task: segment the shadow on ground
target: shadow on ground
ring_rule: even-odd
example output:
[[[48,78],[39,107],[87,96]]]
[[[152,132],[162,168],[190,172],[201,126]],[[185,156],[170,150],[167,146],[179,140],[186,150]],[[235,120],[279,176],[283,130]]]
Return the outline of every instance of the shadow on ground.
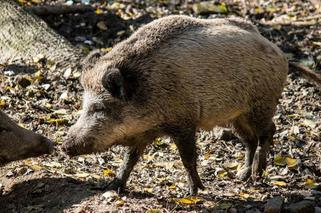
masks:
[[[62,210],[72,206],[74,204],[82,203],[80,201],[96,193],[92,190],[90,184],[86,182],[80,181],[70,178],[43,178],[41,179],[34,179],[27,181],[19,183],[13,186],[11,191],[7,194],[0,197],[0,206],[1,212],[61,212]]]

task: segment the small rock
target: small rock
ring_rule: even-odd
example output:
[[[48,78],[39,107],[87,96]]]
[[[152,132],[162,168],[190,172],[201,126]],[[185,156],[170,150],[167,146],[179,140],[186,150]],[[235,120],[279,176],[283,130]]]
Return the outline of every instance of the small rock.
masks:
[[[59,98],[61,100],[67,100],[69,96],[67,91],[66,91],[62,93]]]
[[[79,78],[81,76],[81,72],[77,72],[73,73],[73,78]]]
[[[11,70],[6,70],[8,71],[4,71],[4,74],[8,76],[12,76],[16,73],[15,72]]]
[[[100,30],[105,31],[108,29],[104,21],[100,21],[96,24],[97,26]]]
[[[0,183],[0,194],[1,196],[4,192],[4,188],[5,189],[3,184]]]
[[[73,1],[71,0],[69,0],[64,4],[69,5],[73,5]]]
[[[314,213],[315,208],[314,207],[314,202],[312,201],[307,200],[303,200],[303,201],[298,202],[290,205],[290,206],[286,208],[287,212],[294,213]]]
[[[90,0],[81,0],[81,3],[88,5],[90,2]]]
[[[65,79],[69,79],[72,73],[72,72],[71,68],[67,68],[64,73],[63,76]]]
[[[6,177],[14,177],[15,175],[14,171],[13,170],[9,170],[11,171],[7,172]]]
[[[103,195],[102,193],[102,198],[108,202],[111,202],[118,198],[118,194],[114,191],[109,191],[105,192]]]
[[[265,205],[264,208],[264,213],[277,213],[281,212],[282,208],[282,207],[284,200],[282,197],[275,197],[270,199],[269,199]]]
[[[49,88],[52,86],[49,84],[43,84],[41,87],[45,89],[46,91],[50,89]]]
[[[93,45],[93,41],[87,39],[87,40],[84,41],[85,44],[89,45]]]

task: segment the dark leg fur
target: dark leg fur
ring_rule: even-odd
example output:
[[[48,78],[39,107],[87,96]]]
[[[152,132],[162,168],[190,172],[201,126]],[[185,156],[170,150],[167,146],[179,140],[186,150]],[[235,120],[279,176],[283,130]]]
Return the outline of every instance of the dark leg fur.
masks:
[[[257,148],[257,139],[248,123],[247,119],[245,117],[241,117],[234,121],[233,125],[235,129],[240,137],[246,148],[245,159],[244,165],[242,167],[238,172],[236,176],[237,176],[238,179],[242,180],[246,180],[251,176],[252,164],[255,152]]]
[[[199,176],[197,170],[197,157],[195,139],[195,128],[186,128],[182,129],[182,127],[179,127],[175,126],[177,127],[172,127],[170,132],[168,133],[172,136],[177,147],[184,166],[186,170],[188,175],[189,185],[189,192],[192,196],[193,195],[197,194],[198,188],[203,190],[204,189],[205,189]]]
[[[115,180],[111,181],[107,187],[110,190],[122,191],[126,186],[126,183],[132,170],[139,160],[140,157],[143,153],[147,145],[147,144],[152,142],[152,139],[148,138],[136,138],[131,140],[137,140],[137,144],[132,146],[128,147],[124,156],[124,161],[117,175],[114,179]]]
[[[271,121],[270,125],[267,128],[260,132],[259,137],[258,145],[254,156],[252,167],[252,174],[251,176],[253,180],[255,180],[260,176],[261,176],[263,172],[267,165],[267,153],[268,155],[270,149],[270,145],[272,144],[274,134],[276,129],[274,123]]]
[[[251,176],[254,181],[263,174],[262,173],[266,167],[266,159],[269,152],[275,130],[275,126],[271,119],[274,110],[268,109],[258,112],[254,112],[251,114],[241,116],[235,120],[233,124],[237,132],[243,141],[246,147],[245,162],[241,169],[237,174],[237,177],[242,180],[247,180]]]

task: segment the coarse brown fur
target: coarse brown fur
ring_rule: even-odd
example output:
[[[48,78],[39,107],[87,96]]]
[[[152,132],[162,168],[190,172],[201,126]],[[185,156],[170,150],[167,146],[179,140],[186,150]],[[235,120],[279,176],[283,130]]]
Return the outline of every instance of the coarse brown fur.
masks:
[[[65,143],[64,147],[70,154],[77,154],[101,151],[116,143],[125,144],[130,140],[132,144],[127,159],[136,159],[141,153],[145,144],[150,143],[153,138],[163,134],[171,136],[178,147],[182,159],[188,173],[191,187],[189,192],[196,193],[198,188],[203,187],[196,171],[195,132],[199,128],[210,130],[215,126],[232,124],[244,142],[247,148],[245,163],[238,175],[240,179],[247,179],[251,173],[254,178],[261,172],[265,166],[266,157],[275,129],[272,119],[288,73],[288,62],[279,48],[260,35],[255,26],[241,19],[236,18],[207,20],[193,18],[185,16],[170,16],[152,22],[141,28],[129,38],[115,46],[113,50],[98,60],[94,66],[84,71],[82,75],[81,81],[87,95],[92,98],[85,98],[84,111],[81,117],[71,129],[69,133],[70,140]],[[108,108],[109,114],[99,114],[100,118],[88,123],[89,119],[94,119],[95,107],[98,103],[103,103],[96,112]],[[121,175],[117,178],[124,182],[129,177]],[[111,114],[118,114],[117,120],[111,118]],[[132,167],[122,169],[131,171]],[[132,165],[129,160],[124,164]]]
[[[46,138],[40,135],[19,126],[15,123],[4,113],[0,110],[0,166],[11,161],[23,159],[30,157],[34,157],[43,154],[48,154],[52,151],[53,147],[53,143]]]

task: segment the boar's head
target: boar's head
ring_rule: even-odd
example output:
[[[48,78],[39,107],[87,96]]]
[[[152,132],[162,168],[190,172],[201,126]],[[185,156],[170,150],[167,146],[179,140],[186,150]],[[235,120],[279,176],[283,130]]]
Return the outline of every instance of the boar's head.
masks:
[[[45,137],[23,128],[19,126],[14,122],[4,113],[0,111],[0,166],[11,161],[23,159],[30,157],[34,157],[38,156],[42,154],[49,154],[53,149],[53,143]]]
[[[104,151],[114,144],[124,144],[123,139],[132,135],[143,132],[150,127],[152,119],[148,116],[148,110],[144,108],[144,97],[147,97],[143,94],[142,87],[143,81],[138,77],[136,72],[132,72],[118,65],[106,60],[101,60],[92,67],[85,69],[82,74],[80,81],[84,89],[82,109],[81,115],[77,121],[69,130],[67,138],[63,145],[63,149],[67,154],[72,156],[77,155]]]

